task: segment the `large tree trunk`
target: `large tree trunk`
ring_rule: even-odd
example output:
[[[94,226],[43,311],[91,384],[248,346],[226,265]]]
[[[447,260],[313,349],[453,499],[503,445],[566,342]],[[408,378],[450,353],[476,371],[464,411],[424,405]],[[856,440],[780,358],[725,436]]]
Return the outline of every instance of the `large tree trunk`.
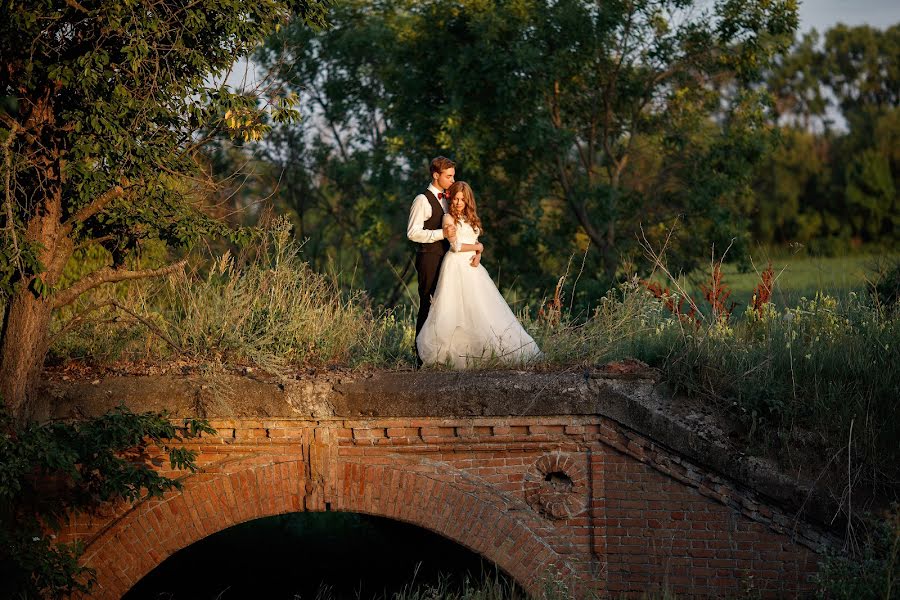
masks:
[[[41,407],[36,391],[49,347],[49,336],[53,299],[48,296],[36,296],[29,285],[35,277],[30,275],[20,283],[6,306],[0,338],[0,392],[3,402],[15,420],[21,423],[35,416]],[[39,275],[45,287],[52,289],[60,279],[64,268],[73,251],[73,243],[68,234],[70,229],[63,223],[61,193],[58,186],[44,200],[37,216],[29,222],[26,233],[26,241],[39,243],[41,250],[39,260],[46,270]]]
[[[49,299],[36,297],[29,289],[23,288],[10,298],[4,313],[0,352],[0,393],[8,410],[16,422],[22,423],[32,417],[37,407],[36,390],[48,349],[47,344],[51,313]]]

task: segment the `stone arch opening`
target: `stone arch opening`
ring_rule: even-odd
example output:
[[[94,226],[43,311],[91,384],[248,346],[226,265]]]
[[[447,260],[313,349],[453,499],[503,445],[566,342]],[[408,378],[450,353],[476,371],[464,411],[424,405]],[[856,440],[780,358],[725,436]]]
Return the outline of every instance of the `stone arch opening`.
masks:
[[[316,480],[307,471],[307,463],[302,457],[256,456],[217,464],[184,480],[184,489],[160,500],[144,501],[113,521],[87,545],[83,562],[97,571],[97,584],[91,598],[121,598],[138,581],[175,552],[228,527],[251,520],[310,509],[311,498],[325,496],[323,509],[384,517],[422,527],[466,547],[496,565],[526,591],[536,592],[548,572],[570,577],[574,571],[541,536],[540,525],[521,511],[509,512],[509,500],[488,486],[436,462],[396,458],[382,464],[344,462],[329,481]]]

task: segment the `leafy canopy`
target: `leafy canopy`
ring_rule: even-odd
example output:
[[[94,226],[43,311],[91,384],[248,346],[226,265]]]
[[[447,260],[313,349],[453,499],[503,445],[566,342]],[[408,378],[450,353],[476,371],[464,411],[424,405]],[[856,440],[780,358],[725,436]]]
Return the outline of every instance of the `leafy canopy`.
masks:
[[[200,150],[205,142],[216,135],[259,137],[270,120],[284,121],[296,116],[290,97],[259,98],[259,91],[235,92],[224,81],[234,63],[296,14],[303,23],[324,26],[326,2],[315,0],[265,0],[253,3],[234,0],[159,0],[151,1],[1,0],[0,9],[0,98],[0,126],[7,207],[0,218],[5,232],[0,243],[0,288],[10,294],[12,282],[48,267],[37,259],[54,251],[49,240],[35,240],[34,222],[51,204],[59,209],[58,221],[74,225],[67,233],[76,244],[96,239],[110,251],[117,265],[145,239],[160,239],[172,245],[186,244],[207,233],[228,234],[228,229],[199,210],[196,191],[202,186]],[[78,212],[112,198],[82,223]]]
[[[708,251],[710,241],[723,249],[732,237],[744,235],[753,167],[768,150],[772,138],[766,127],[768,96],[753,83],[775,54],[790,43],[797,18],[794,0],[732,0],[710,3],[688,0],[587,2],[582,0],[468,1],[353,0],[339,4],[330,16],[333,26],[322,33],[288,27],[272,37],[257,57],[316,110],[319,118],[280,129],[267,152],[290,178],[292,165],[302,165],[309,176],[284,193],[285,202],[306,222],[333,214],[347,215],[348,239],[319,241],[320,229],[311,230],[311,248],[374,249],[393,264],[408,262],[409,248],[400,236],[411,199],[427,179],[427,159],[440,153],[458,160],[457,177],[472,183],[486,224],[490,263],[531,294],[552,288],[573,253],[589,250],[581,289],[603,290],[624,260],[640,251],[635,239],[642,223],[649,236],[666,237],[666,225],[681,213],[690,228],[690,246],[680,253],[683,267]],[[397,294],[372,289],[378,298],[396,299]]]

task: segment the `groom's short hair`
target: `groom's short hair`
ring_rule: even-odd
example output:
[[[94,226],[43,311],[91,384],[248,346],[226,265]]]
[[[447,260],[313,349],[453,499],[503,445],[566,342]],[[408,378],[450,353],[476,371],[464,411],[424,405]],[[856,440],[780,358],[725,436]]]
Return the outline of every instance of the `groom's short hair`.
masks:
[[[431,161],[430,168],[430,174],[439,173],[445,170],[451,168],[455,168],[455,163],[448,158],[442,156],[438,156]]]

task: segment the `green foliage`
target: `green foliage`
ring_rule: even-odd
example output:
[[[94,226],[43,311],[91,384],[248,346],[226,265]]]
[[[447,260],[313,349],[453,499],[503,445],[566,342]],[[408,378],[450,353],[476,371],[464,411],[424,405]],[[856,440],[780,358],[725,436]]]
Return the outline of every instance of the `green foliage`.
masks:
[[[0,290],[6,304],[0,341],[0,388],[17,419],[24,415],[39,401],[34,390],[47,352],[51,312],[74,301],[85,290],[110,282],[162,274],[181,267],[178,261],[148,271],[128,271],[127,261],[155,240],[177,251],[210,236],[241,242],[249,233],[231,228],[206,202],[218,183],[206,170],[205,146],[215,139],[258,140],[276,124],[297,118],[296,96],[259,89],[234,91],[226,79],[234,64],[287,22],[298,21],[306,27],[324,27],[328,0],[271,0],[250,3],[237,0],[158,0],[151,2],[32,0],[0,0],[0,97],[13,99],[0,105],[0,185],[5,209],[0,214]],[[109,253],[109,262],[66,288],[60,285],[61,272],[76,249],[99,244]],[[31,352],[15,351],[14,344],[27,343]]]
[[[877,304],[885,310],[889,311],[897,309],[900,298],[900,259],[894,258],[893,260],[881,265],[871,284],[870,292]]]
[[[898,194],[900,187],[900,110],[896,109],[900,98],[900,72],[891,57],[896,54],[900,36],[900,24],[879,30],[866,26],[852,27],[838,25],[827,32],[822,40],[814,31],[796,43],[790,52],[781,57],[766,81],[776,98],[774,125],[779,125],[783,145],[757,169],[754,233],[761,243],[801,243],[823,253],[845,252],[851,244],[872,243],[890,247],[897,244],[900,225]],[[834,115],[839,114],[845,127],[834,127]]]
[[[331,29],[318,33],[290,27],[270,38],[256,58],[264,66],[278,69],[279,78],[306,103],[318,106],[317,117],[278,131],[262,154],[283,176],[277,198],[294,211],[311,262],[319,269],[333,261],[341,271],[352,272],[358,263],[368,292],[391,307],[401,298],[403,281],[412,278],[410,245],[401,236],[411,200],[427,181],[426,159],[442,153],[458,160],[457,178],[472,182],[488,229],[486,261],[532,301],[553,284],[569,256],[588,250],[582,289],[607,288],[621,259],[640,254],[635,238],[641,224],[652,233],[682,213],[697,240],[725,245],[746,230],[741,211],[748,207],[752,169],[768,149],[770,134],[764,127],[767,98],[748,83],[789,40],[796,23],[796,3],[746,0],[707,5],[683,0],[596,3],[573,0],[562,2],[351,1],[334,7]],[[686,247],[676,254],[690,267],[697,253]],[[668,21],[670,10],[686,18]]]
[[[120,360],[169,361],[175,358],[183,362],[218,367],[253,366],[281,375],[298,366],[357,365],[392,367],[413,361],[414,320],[410,311],[375,309],[363,291],[343,292],[340,280],[314,272],[305,259],[304,247],[293,239],[290,225],[282,218],[256,230],[258,234],[235,256],[228,251],[164,281],[133,281],[90,291],[73,308],[73,313],[114,300],[121,308],[113,306],[83,315],[75,326],[56,337],[50,354],[58,360],[78,359],[102,364]],[[62,310],[54,329],[62,327],[73,316]],[[74,260],[70,266],[76,272],[85,267]],[[145,322],[136,321],[134,315],[140,316]]]
[[[229,119],[230,113],[244,112],[254,124],[262,125],[269,107],[258,108],[256,96],[232,92],[227,86],[209,83],[229,70],[236,58],[249,51],[295,11],[305,23],[323,24],[325,4],[308,0],[246,4],[241,2],[157,2],[150,11],[143,4],[108,2],[86,4],[35,1],[29,2],[3,2],[0,91],[16,97],[18,110],[3,110],[0,125],[10,149],[14,224],[23,240],[25,226],[34,219],[43,201],[28,201],[35,188],[49,195],[59,193],[63,220],[68,218],[119,184],[125,188],[125,195],[86,223],[76,223],[76,240],[114,237],[105,244],[120,253],[135,249],[141,240],[158,238],[172,244],[184,244],[210,233],[228,233],[198,210],[184,187],[176,184],[180,177],[198,174],[196,132],[205,129],[208,134],[233,133],[239,128]],[[3,236],[4,249],[12,246],[14,235]],[[49,168],[42,156],[58,167]],[[279,120],[281,111],[270,116]]]
[[[601,297],[587,318],[579,318],[564,310],[544,309],[535,319],[523,314],[525,325],[533,336],[544,354],[543,361],[559,367],[575,364],[596,365],[631,357],[636,357],[656,365],[670,352],[683,330],[663,305],[634,280],[621,285]]]
[[[779,309],[768,303],[762,313],[750,310],[727,319],[699,321],[678,318],[661,302],[636,283],[628,283],[606,295],[587,319],[575,319],[564,310],[557,314],[546,310],[537,318],[524,321],[544,352],[544,362],[557,366],[592,365],[633,356],[659,369],[674,392],[705,399],[733,413],[745,426],[745,442],[773,448],[790,447],[797,431],[815,431],[822,441],[821,452],[827,456],[846,449],[850,437],[855,475],[866,485],[881,486],[888,490],[897,477],[900,458],[896,442],[900,433],[895,417],[898,406],[896,392],[900,387],[900,370],[893,367],[900,361],[900,312],[879,310],[851,291],[844,303],[825,295],[801,299],[797,306]]]
[[[90,590],[94,573],[77,563],[82,549],[78,543],[57,543],[54,534],[71,514],[95,510],[102,503],[120,501],[135,502],[146,497],[161,497],[167,490],[180,489],[179,481],[159,475],[149,462],[152,450],[168,455],[170,469],[195,471],[195,452],[171,445],[213,430],[205,421],[190,419],[178,428],[162,415],[149,413],[135,414],[123,407],[100,417],[73,423],[30,424],[16,429],[6,411],[0,411],[0,568],[0,588],[6,597],[40,598]]]
[[[854,553],[831,552],[826,556],[816,576],[817,588],[817,597],[829,600],[893,600],[900,597],[900,586],[898,582],[897,571],[900,566],[900,516],[895,505],[890,513],[883,519],[877,519],[870,516],[864,521],[867,528],[860,548]]]
[[[771,436],[797,425],[820,432],[836,442],[846,436],[851,421],[865,422],[867,440],[856,449],[872,467],[877,465],[878,452],[888,451],[890,441],[900,434],[891,415],[896,408],[893,392],[900,383],[900,379],[891,365],[900,357],[896,341],[900,336],[897,319],[893,317],[881,318],[877,312],[863,304],[851,293],[850,301],[842,307],[830,296],[801,300],[799,306],[778,311],[771,309],[761,315],[749,310],[743,323],[739,321],[732,326],[715,328],[707,335],[688,336],[679,352],[664,365],[667,378],[679,389],[719,401],[732,402],[751,428],[751,435]],[[883,373],[878,378],[870,378],[872,372]]]

